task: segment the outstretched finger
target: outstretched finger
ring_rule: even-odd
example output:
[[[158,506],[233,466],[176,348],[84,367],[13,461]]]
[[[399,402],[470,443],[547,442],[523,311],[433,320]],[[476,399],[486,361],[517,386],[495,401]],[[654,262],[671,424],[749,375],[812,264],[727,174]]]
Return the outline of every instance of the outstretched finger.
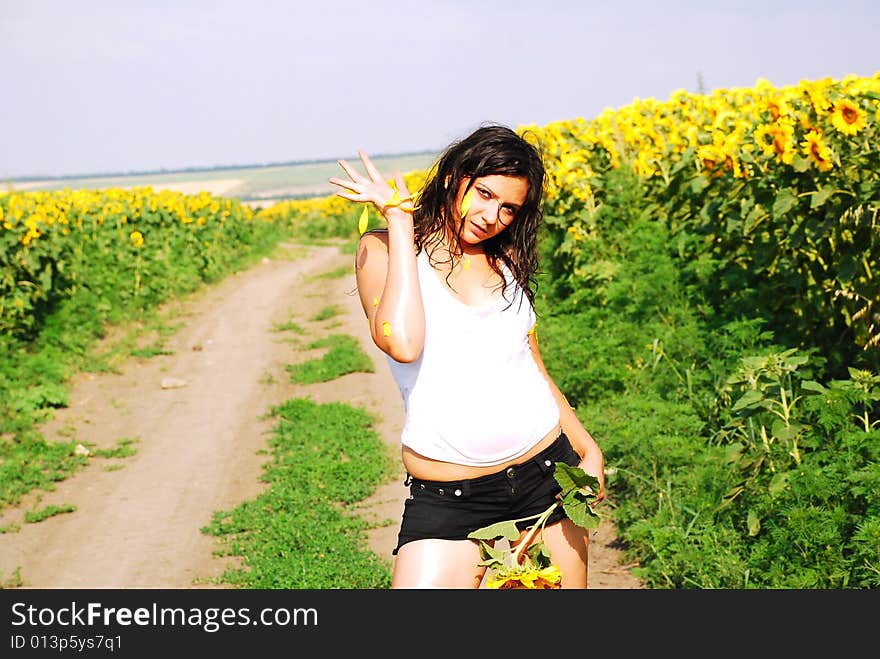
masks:
[[[394,178],[397,188],[400,192],[401,197],[406,197],[410,194],[404,180],[402,173],[398,170],[395,174]]]
[[[363,178],[347,161],[343,160],[337,160],[338,163],[349,176],[352,180],[356,182],[363,179]]]
[[[347,181],[340,179],[336,177],[332,177],[327,180],[332,184],[353,192],[359,192],[356,186],[360,185],[353,181]]]
[[[340,190],[335,193],[335,196],[340,196],[338,197],[344,198],[351,201],[359,202],[363,201],[361,194],[355,193],[345,192]]]
[[[358,152],[362,162],[368,174],[373,181],[380,181],[384,180],[381,174],[369,158],[363,151],[359,150]]]

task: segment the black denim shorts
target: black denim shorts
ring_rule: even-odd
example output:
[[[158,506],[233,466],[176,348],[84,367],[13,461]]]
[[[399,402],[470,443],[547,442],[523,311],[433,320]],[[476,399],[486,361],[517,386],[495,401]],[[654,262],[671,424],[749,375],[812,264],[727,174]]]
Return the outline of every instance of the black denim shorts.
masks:
[[[402,521],[394,554],[407,542],[423,539],[464,540],[470,532],[494,523],[537,515],[545,511],[554,501],[561,489],[553,475],[555,462],[562,462],[575,467],[581,460],[563,431],[554,442],[534,457],[494,473],[475,478],[456,481],[428,481],[416,479],[408,475],[405,482],[409,484],[410,496],[405,502]],[[548,525],[565,518],[564,510],[559,505],[546,520]],[[516,524],[522,530],[534,523],[536,519],[528,519]]]

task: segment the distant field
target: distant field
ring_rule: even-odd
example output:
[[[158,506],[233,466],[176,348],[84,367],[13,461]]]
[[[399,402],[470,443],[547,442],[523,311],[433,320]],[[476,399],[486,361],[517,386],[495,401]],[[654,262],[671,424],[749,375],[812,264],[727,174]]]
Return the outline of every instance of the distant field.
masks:
[[[152,174],[123,175],[57,179],[22,182],[11,181],[0,183],[0,190],[32,191],[37,190],[123,188],[150,186],[155,190],[166,189],[192,194],[205,191],[215,195],[238,199],[252,205],[269,204],[284,199],[329,195],[336,190],[326,180],[332,176],[345,176],[335,160],[311,163],[230,169],[218,169]],[[438,153],[422,153],[391,156],[379,156],[372,158],[380,170],[390,176],[395,171],[407,172],[430,167]],[[355,157],[350,160],[360,167],[360,161]]]

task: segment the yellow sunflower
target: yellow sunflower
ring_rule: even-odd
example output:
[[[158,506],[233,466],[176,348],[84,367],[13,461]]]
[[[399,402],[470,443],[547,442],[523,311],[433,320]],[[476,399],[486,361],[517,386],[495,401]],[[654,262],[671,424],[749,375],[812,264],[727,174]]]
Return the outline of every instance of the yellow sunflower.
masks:
[[[827,97],[825,93],[831,83],[830,79],[826,78],[822,80],[806,81],[801,82],[801,87],[805,90],[814,111],[817,117],[824,117],[832,107],[832,103]]]
[[[487,588],[492,589],[556,589],[561,587],[561,573],[556,565],[550,565],[544,568],[530,567],[520,567],[504,570],[500,570],[486,581]]]
[[[790,114],[790,109],[787,102],[781,98],[768,98],[764,101],[766,107],[769,111],[773,121],[777,121],[779,118]]]
[[[846,99],[842,99],[834,103],[834,108],[831,116],[831,120],[834,127],[840,132],[847,135],[855,135],[865,128],[866,124],[866,113],[861,110],[858,105]]]
[[[135,247],[139,247],[143,246],[144,242],[144,238],[141,232],[136,230],[131,232],[130,237],[131,242]]]
[[[806,135],[804,140],[801,144],[803,152],[817,167],[821,171],[827,171],[832,169],[833,165],[831,161],[831,152],[829,148],[826,144],[822,135],[818,130],[811,130]]]
[[[794,127],[789,121],[778,121],[772,124],[762,124],[755,129],[754,138],[766,155],[775,155],[777,160],[790,165],[795,154]]]

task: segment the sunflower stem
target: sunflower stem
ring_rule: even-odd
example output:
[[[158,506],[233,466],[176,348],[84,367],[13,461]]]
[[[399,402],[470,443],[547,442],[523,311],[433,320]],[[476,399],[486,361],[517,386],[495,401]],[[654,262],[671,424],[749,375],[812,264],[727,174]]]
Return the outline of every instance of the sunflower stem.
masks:
[[[530,527],[527,534],[518,544],[512,555],[513,559],[514,565],[518,565],[521,554],[524,548],[528,547],[535,534],[539,529],[543,529],[545,523],[554,509],[559,505],[560,501],[555,501],[551,506],[538,516],[537,521]]]

